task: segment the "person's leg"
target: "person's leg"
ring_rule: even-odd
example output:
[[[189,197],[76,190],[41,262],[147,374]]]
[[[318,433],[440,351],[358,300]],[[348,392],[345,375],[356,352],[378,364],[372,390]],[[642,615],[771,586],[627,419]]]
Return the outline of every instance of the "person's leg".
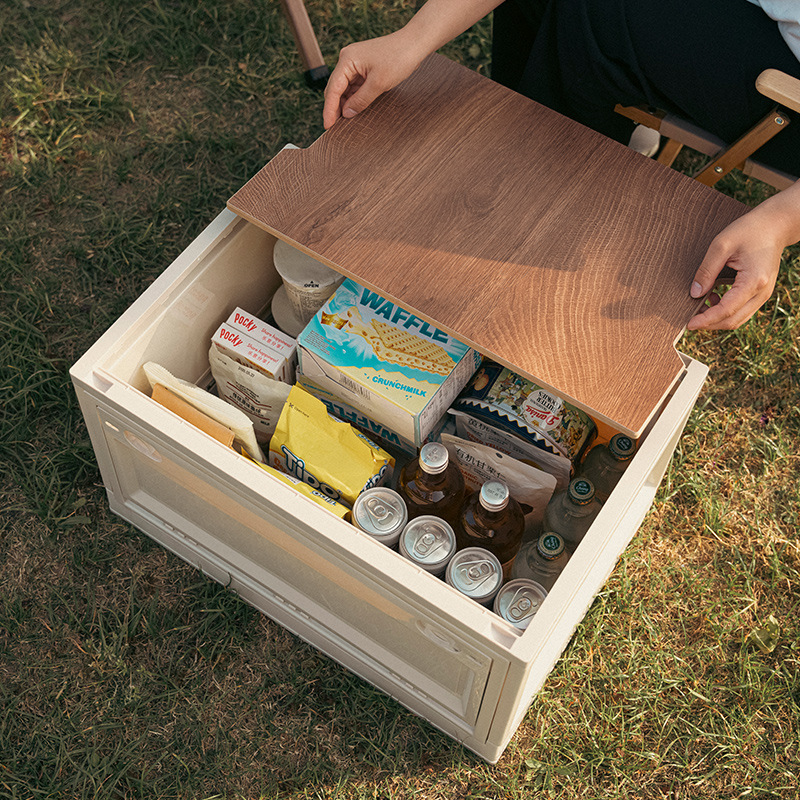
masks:
[[[524,71],[514,89],[620,141],[628,142],[633,124],[613,111],[614,104],[649,103],[687,118],[726,141],[733,141],[769,111],[773,104],[754,89],[755,77],[769,66],[800,77],[800,64],[783,40],[776,25],[760,8],[741,0],[556,0],[548,5],[532,45]],[[758,151],[759,159],[795,174],[800,174],[800,118]]]

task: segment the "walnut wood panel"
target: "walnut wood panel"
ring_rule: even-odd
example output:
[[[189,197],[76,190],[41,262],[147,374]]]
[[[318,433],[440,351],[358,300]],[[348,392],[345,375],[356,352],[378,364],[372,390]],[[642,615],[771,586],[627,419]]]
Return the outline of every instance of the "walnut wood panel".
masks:
[[[687,292],[695,270],[713,236],[746,209],[742,205],[442,57],[432,55],[413,76],[352,120],[341,120],[306,150],[283,150],[228,202],[234,211],[406,307],[496,359],[555,390],[605,421],[637,436],[684,368],[674,345],[699,304]]]

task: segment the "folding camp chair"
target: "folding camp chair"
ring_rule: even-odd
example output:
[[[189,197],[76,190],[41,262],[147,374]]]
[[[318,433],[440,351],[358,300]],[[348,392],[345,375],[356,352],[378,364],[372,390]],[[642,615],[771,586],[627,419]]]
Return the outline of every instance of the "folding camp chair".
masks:
[[[281,0],[281,6],[291,28],[302,60],[306,70],[304,74],[306,82],[312,89],[323,90],[331,73],[324,61],[319,45],[304,4],[303,0]]]
[[[694,177],[702,183],[710,186],[736,167],[746,174],[780,189],[785,188],[797,181],[799,176],[792,176],[750,158],[759,147],[790,124],[792,113],[800,116],[800,80],[774,69],[767,69],[757,77],[756,86],[759,92],[777,104],[773,110],[736,141],[729,145],[693,124],[663,111],[646,106],[616,106],[616,111],[637,123],[659,131],[667,140],[656,160],[670,166],[684,145],[711,157],[711,162],[702,168]]]

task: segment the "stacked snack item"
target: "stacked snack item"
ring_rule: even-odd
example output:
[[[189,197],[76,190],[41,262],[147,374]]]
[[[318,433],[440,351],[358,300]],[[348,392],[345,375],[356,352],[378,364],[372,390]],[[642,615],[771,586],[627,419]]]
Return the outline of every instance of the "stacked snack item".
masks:
[[[225,322],[220,325],[212,338],[212,347],[240,364],[260,372],[270,378],[287,383],[294,383],[294,371],[296,356],[296,341],[276,328],[237,307]]]
[[[456,420],[457,434],[462,438],[479,442],[521,460],[530,462],[555,476],[558,490],[565,488],[584,451],[596,435],[596,426],[588,415],[551,392],[503,366],[486,359],[449,410]]]
[[[279,418],[276,430],[269,443],[269,464],[274,468],[300,479],[334,499],[352,505],[363,490],[384,484],[391,476],[394,465],[394,458],[348,424],[332,418],[327,412],[323,404],[296,384],[291,390]]]
[[[267,323],[237,307],[213,335],[209,355],[210,368],[220,397],[243,412],[252,421],[256,437],[262,444],[266,444],[274,433],[278,419],[295,377],[296,341]]]
[[[346,279],[298,336],[298,382],[311,393],[328,403],[340,405],[347,418],[351,414],[365,419],[363,427],[382,444],[396,447],[416,456],[417,449],[436,435],[449,406],[480,364],[480,357],[472,348],[372,290]]]

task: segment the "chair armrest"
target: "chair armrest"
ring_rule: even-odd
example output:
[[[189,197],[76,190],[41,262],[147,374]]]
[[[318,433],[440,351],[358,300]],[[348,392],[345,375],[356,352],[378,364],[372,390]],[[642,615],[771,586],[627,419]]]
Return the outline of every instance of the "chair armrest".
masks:
[[[787,109],[800,113],[800,80],[778,70],[772,69],[767,69],[760,74],[756,80],[756,88],[762,94]]]

